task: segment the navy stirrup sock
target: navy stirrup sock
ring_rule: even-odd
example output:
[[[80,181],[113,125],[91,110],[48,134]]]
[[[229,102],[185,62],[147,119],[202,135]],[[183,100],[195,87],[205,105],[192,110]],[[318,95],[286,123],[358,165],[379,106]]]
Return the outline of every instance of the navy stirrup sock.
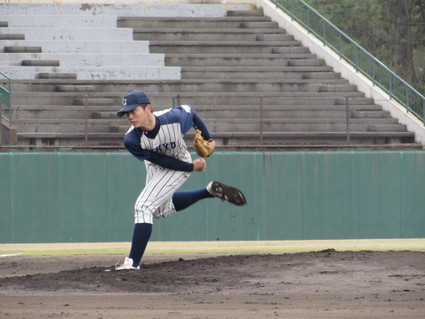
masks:
[[[151,235],[152,231],[152,224],[146,223],[136,223],[134,229],[131,248],[129,256],[133,261],[133,267],[139,266],[141,260]],[[181,191],[175,192],[172,199],[175,207],[176,211],[182,210],[190,206],[201,199],[213,197],[205,188],[195,190],[187,191]]]
[[[209,193],[206,189],[207,188],[202,188],[200,189],[188,191],[178,191],[174,193],[172,198],[176,211],[179,211],[184,209],[190,206],[196,202],[204,198],[215,197]]]
[[[133,261],[133,267],[139,266],[140,262],[145,250],[151,235],[152,231],[152,224],[146,223],[136,223],[134,229],[131,248],[129,256]]]

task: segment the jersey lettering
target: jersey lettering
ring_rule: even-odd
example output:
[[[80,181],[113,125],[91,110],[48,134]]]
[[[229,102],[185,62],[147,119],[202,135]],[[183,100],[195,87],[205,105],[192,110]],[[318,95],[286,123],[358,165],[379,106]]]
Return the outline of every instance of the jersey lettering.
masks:
[[[175,149],[176,147],[176,142],[173,142],[169,143],[164,143],[156,147],[154,151],[160,153],[162,152],[162,148],[166,149],[164,150]]]

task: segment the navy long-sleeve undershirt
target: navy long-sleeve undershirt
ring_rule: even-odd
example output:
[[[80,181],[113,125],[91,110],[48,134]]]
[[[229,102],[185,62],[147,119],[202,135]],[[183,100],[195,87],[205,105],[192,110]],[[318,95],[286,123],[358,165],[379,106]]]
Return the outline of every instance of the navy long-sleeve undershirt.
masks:
[[[171,119],[165,119],[156,117],[156,122],[155,127],[152,131],[146,132],[140,129],[132,129],[125,137],[124,142],[125,146],[130,153],[138,159],[142,161],[147,160],[155,164],[163,167],[169,169],[181,171],[193,171],[194,167],[193,163],[189,163],[181,160],[174,157],[158,153],[151,150],[143,149],[140,144],[140,139],[143,133],[149,138],[153,138],[157,135],[161,125],[161,120],[166,121]],[[212,140],[212,137],[200,116],[190,107],[191,113],[190,111],[191,118],[185,119],[182,120],[183,130],[182,135],[192,127],[202,130],[202,135],[205,140]],[[182,116],[188,116],[182,108]],[[175,115],[173,117],[169,117],[176,121]],[[179,112],[173,112],[177,114]]]

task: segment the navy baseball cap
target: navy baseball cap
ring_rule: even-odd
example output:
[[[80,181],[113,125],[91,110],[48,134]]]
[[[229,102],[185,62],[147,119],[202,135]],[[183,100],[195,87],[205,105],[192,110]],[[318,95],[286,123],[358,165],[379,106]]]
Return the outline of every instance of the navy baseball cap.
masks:
[[[122,101],[122,106],[123,106],[117,113],[117,117],[121,117],[128,112],[129,112],[133,110],[138,106],[142,104],[151,104],[150,100],[148,96],[144,91],[138,90],[134,90],[129,93],[124,97]]]

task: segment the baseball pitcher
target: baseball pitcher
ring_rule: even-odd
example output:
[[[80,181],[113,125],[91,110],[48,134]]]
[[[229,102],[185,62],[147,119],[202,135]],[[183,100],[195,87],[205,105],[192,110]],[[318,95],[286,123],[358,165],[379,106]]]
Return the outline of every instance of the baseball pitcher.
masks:
[[[140,262],[151,235],[153,220],[159,218],[164,218],[176,212],[184,209],[202,199],[216,197],[236,205],[243,205],[247,203],[245,196],[239,189],[225,185],[216,181],[212,181],[204,188],[188,191],[177,191],[193,172],[204,172],[207,166],[205,158],[211,155],[215,147],[215,142],[202,119],[190,105],[184,105],[161,111],[154,112],[148,95],[144,91],[136,90],[127,94],[123,99],[122,107],[117,113],[118,118],[126,115],[131,125],[124,138],[124,144],[126,148],[136,159],[144,161],[146,169],[146,184],[137,199],[134,208],[134,216],[135,224],[130,252],[123,264],[114,268],[117,270],[140,269]],[[185,143],[183,137],[192,127],[196,130],[194,145],[197,153],[201,156],[193,161]]]

